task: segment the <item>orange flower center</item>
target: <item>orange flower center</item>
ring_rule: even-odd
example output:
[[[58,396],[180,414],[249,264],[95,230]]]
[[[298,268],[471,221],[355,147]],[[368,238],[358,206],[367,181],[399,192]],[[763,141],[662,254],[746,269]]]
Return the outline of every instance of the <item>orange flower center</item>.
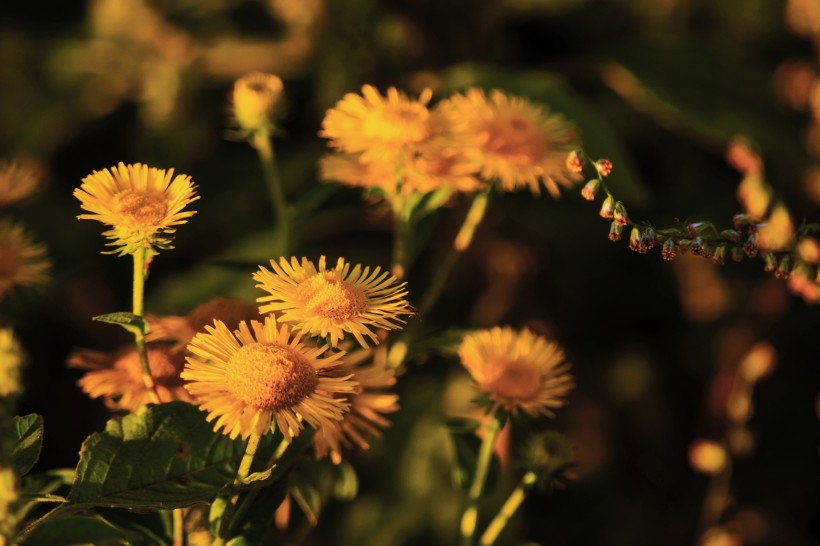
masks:
[[[237,398],[252,407],[269,410],[274,412],[293,407],[314,391],[318,383],[315,371],[310,362],[301,354],[289,346],[266,342],[256,342],[241,347],[228,361],[225,373],[227,388]]]
[[[167,212],[167,201],[162,193],[134,190],[124,190],[113,197],[113,211],[117,214],[122,215],[129,219],[135,224],[145,226],[153,226],[161,223]]]
[[[0,242],[0,277],[9,278],[13,277],[20,268],[22,261],[19,249],[7,242]]]
[[[545,147],[544,136],[537,126],[527,119],[518,115],[511,115],[507,116],[499,116],[488,122],[478,134],[483,148],[488,152],[501,157],[513,163],[520,165],[529,165],[535,163],[544,153]]]
[[[501,398],[512,401],[524,401],[531,400],[539,390],[540,386],[540,378],[537,372],[530,366],[519,362],[513,361],[511,362],[499,362],[496,366],[498,373],[496,377],[490,381],[489,390]]]
[[[334,275],[329,273],[319,273],[299,284],[297,292],[307,312],[328,319],[343,321],[348,320],[363,313],[367,308],[367,297],[362,290],[353,284],[338,278]]]
[[[152,377],[157,384],[169,387],[179,386],[183,383],[180,374],[183,369],[185,360],[182,354],[172,352],[166,347],[150,347],[147,352],[149,367]],[[136,350],[130,350],[115,361],[114,367],[124,371],[133,383],[142,386],[142,370],[139,356]]]

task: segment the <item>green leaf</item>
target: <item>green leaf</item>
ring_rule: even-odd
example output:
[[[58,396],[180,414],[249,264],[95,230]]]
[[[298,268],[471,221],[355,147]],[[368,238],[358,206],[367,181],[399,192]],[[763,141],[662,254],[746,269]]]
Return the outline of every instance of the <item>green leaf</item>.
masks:
[[[559,112],[575,123],[580,130],[584,149],[595,158],[608,158],[616,166],[606,183],[625,200],[640,205],[646,203],[649,197],[649,191],[630,156],[621,143],[621,139],[612,125],[603,117],[597,113],[591,104],[568,88],[559,78],[547,72],[534,70],[517,70],[475,65],[458,65],[447,70],[441,78],[443,92],[462,90],[469,87],[480,87],[484,89],[500,89],[507,92],[528,97],[535,102],[547,105],[551,111]]]
[[[339,465],[334,465],[334,480],[332,493],[334,498],[341,501],[351,501],[357,496],[359,487],[358,478],[355,470],[351,464],[346,461],[342,461]]]
[[[52,546],[56,544],[67,546],[85,544],[146,544],[140,535],[123,530],[99,518],[82,516],[75,516],[57,519],[48,520],[37,526],[22,544],[26,546]]]
[[[129,312],[116,312],[93,317],[93,320],[106,323],[119,325],[130,331],[136,331],[144,333],[148,331],[147,323],[142,317]]]
[[[44,423],[42,417],[36,414],[30,414],[25,416],[13,418],[12,437],[13,446],[11,456],[11,462],[15,472],[18,476],[22,476],[29,472],[39,458],[43,442]]]
[[[73,487],[68,497],[70,503],[83,505],[159,509],[182,507],[213,500],[221,488],[233,481],[239,461],[244,453],[245,443],[214,432],[211,425],[205,421],[205,413],[185,402],[172,402],[160,405],[149,405],[144,413],[108,420],[105,432],[93,434],[83,445]]]

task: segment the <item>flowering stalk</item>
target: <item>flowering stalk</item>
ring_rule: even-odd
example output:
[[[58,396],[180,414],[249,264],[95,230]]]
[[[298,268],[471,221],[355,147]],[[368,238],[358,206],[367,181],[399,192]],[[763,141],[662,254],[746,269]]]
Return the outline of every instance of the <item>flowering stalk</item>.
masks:
[[[234,481],[234,486],[239,487],[248,477],[253,460],[256,454],[261,437],[256,431],[259,415],[254,416],[252,431],[250,435]],[[237,505],[240,493],[237,491],[231,498],[226,507],[222,515],[223,519],[220,527],[222,531],[220,535],[224,533],[229,535],[235,515],[234,509]],[[221,535],[214,538],[213,546],[223,546],[225,542]]]
[[[275,213],[277,234],[281,240],[280,253],[286,256],[289,252],[291,231],[290,226],[290,213],[276,164],[275,153],[271,142],[269,130],[264,128],[253,132],[250,138],[250,144],[256,149],[263,168],[270,198]]]
[[[537,481],[537,477],[536,473],[532,471],[528,471],[522,478],[518,485],[505,502],[498,513],[487,528],[481,537],[479,542],[480,546],[490,546],[494,544],[501,532],[520,506]]]
[[[134,268],[133,277],[132,313],[139,317],[143,317],[144,284],[148,266],[147,259],[148,249],[140,248],[133,253]],[[135,343],[140,362],[143,381],[151,403],[159,404],[160,400],[155,383],[151,374],[145,342],[145,326],[139,326],[132,329],[135,337]]]
[[[460,528],[461,546],[472,546],[478,518],[478,500],[482,495],[492,457],[493,446],[501,427],[501,421],[496,413],[494,413],[481,443],[474,476],[468,494],[467,502],[462,516]]]

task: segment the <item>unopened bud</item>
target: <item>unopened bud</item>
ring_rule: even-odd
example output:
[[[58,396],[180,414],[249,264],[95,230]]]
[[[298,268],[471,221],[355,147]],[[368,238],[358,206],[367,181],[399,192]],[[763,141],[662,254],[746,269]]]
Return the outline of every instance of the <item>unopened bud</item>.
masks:
[[[663,243],[662,248],[662,258],[669,261],[673,260],[677,255],[677,247],[673,239],[669,238]]]
[[[628,215],[626,210],[623,204],[619,200],[615,205],[614,211],[613,213],[614,221],[620,225],[624,226],[628,224]]]
[[[752,220],[750,216],[746,214],[737,214],[733,216],[733,224],[736,230],[740,230],[743,227],[749,224]]]
[[[630,250],[636,251],[640,251],[640,248],[643,246],[641,240],[641,233],[639,229],[635,227],[633,227],[630,233],[629,242],[629,246]]]
[[[693,241],[688,239],[678,239],[676,242],[677,247],[680,254],[685,254],[689,251],[692,246]]]
[[[691,245],[691,249],[694,254],[699,256],[706,257],[707,253],[704,247],[704,243],[702,238],[698,236],[693,239]]]
[[[733,261],[738,262],[742,260],[744,256],[744,252],[742,247],[732,246],[730,252],[731,257]]]
[[[740,242],[742,238],[742,234],[740,231],[732,229],[728,229],[720,232],[721,238],[728,239],[734,242]]]
[[[620,240],[623,227],[624,226],[613,221],[611,224],[609,234],[609,239],[614,242],[618,241]]]
[[[773,272],[777,267],[777,259],[774,253],[767,251],[760,254],[764,261],[764,271],[769,272]]]
[[[709,225],[704,222],[696,222],[687,224],[686,229],[689,236],[694,238],[695,237],[704,231],[707,225]]]
[[[727,246],[721,245],[716,247],[711,257],[714,264],[722,265],[725,263],[726,247]]]
[[[596,167],[599,172],[603,177],[607,177],[611,173],[613,168],[613,164],[609,160],[605,159],[601,159],[596,162]]]
[[[615,200],[612,195],[608,195],[604,201],[598,214],[603,218],[608,219],[612,219],[614,215],[615,204]]]
[[[753,258],[758,255],[757,238],[757,234],[752,232],[749,236],[743,246],[744,251],[747,257]]]
[[[784,280],[788,279],[791,273],[791,269],[792,263],[790,256],[786,255],[780,261],[775,272],[775,276],[777,279]]]
[[[709,475],[715,475],[722,471],[725,467],[728,461],[728,457],[725,448],[716,442],[704,439],[697,439],[689,446],[689,460],[693,469],[701,473]]]
[[[584,160],[581,151],[575,150],[568,154],[566,161],[566,168],[572,172],[580,174],[583,170],[583,164]]]
[[[651,227],[647,227],[644,231],[641,238],[641,244],[645,247],[647,251],[652,249],[655,245],[655,230]]]
[[[244,130],[251,133],[272,127],[276,110],[279,105],[283,91],[283,85],[281,79],[274,75],[256,72],[245,75],[238,79],[234,86],[231,98],[233,114],[239,126]]]
[[[597,179],[591,179],[583,186],[581,190],[581,194],[584,199],[592,201],[595,197],[600,186],[600,181]]]

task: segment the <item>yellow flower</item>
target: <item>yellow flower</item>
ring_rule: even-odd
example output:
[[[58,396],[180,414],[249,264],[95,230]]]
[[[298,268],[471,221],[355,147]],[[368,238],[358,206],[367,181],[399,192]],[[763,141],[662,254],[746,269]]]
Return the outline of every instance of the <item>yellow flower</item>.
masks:
[[[348,377],[330,377],[327,372],[338,365],[344,353],[338,352],[319,358],[328,348],[309,346],[301,341],[301,332],[291,336],[287,326],[278,327],[275,317],[267,316],[263,324],[257,321],[243,322],[232,332],[219,320],[194,337],[187,349],[195,356],[188,357],[182,376],[187,382],[186,387],[208,414],[208,421],[216,420],[214,430],[221,430],[232,438],[266,434],[274,424],[288,441],[302,430],[304,421],[316,428],[328,422],[341,420],[349,405],[335,394],[352,392],[357,384]]]
[[[274,75],[258,72],[254,72],[240,78],[235,82],[231,99],[233,114],[239,126],[248,133],[252,133],[262,129],[269,130],[273,125],[275,111],[280,102],[283,90],[283,85],[281,79]]]
[[[381,437],[381,431],[391,423],[383,416],[387,413],[392,413],[398,410],[398,395],[384,391],[396,384],[395,371],[387,368],[385,362],[374,360],[367,364],[363,364],[374,355],[372,350],[360,350],[347,356],[339,369],[339,374],[350,374],[359,385],[350,399],[350,410],[341,422],[330,422],[323,425],[317,432],[314,438],[314,447],[317,459],[329,455],[334,464],[338,464],[342,461],[341,449],[356,447],[362,450],[370,449],[369,438]]]
[[[212,324],[215,319],[219,319],[231,330],[236,329],[241,321],[257,320],[261,319],[256,305],[242,300],[227,298],[214,298],[195,307],[185,316],[165,316],[147,315],[146,319],[149,324],[149,331],[146,335],[146,341],[155,341],[172,342],[175,349],[183,350],[198,332],[205,332],[205,327]]]
[[[37,171],[32,165],[12,162],[2,162],[0,165],[0,207],[5,207],[18,202],[34,193],[37,189],[39,185],[39,177]]]
[[[426,146],[405,165],[404,179],[401,188],[404,193],[416,192],[425,193],[430,192],[443,188],[448,188],[455,192],[471,193],[477,190],[482,186],[476,166],[464,152],[443,139],[438,139]]]
[[[36,287],[43,284],[47,279],[51,263],[46,256],[46,250],[45,246],[35,243],[32,237],[28,235],[20,225],[16,225],[6,220],[0,220],[0,299],[6,296],[15,287]]]
[[[76,350],[68,359],[68,367],[88,371],[77,383],[90,398],[102,398],[106,406],[111,409],[123,409],[133,413],[150,401],[149,395],[144,383],[139,355],[132,344],[112,353],[83,349]],[[183,387],[183,382],[180,376],[185,362],[183,353],[163,345],[147,345],[147,355],[152,376],[161,403],[176,400],[191,402],[194,400]]]
[[[513,414],[520,410],[530,414],[553,416],[553,410],[564,405],[566,396],[574,386],[574,379],[568,372],[570,365],[566,363],[563,351],[557,344],[534,334],[527,329],[515,331],[508,327],[496,327],[465,336],[459,350],[461,361],[476,383],[478,388],[485,393],[496,408],[501,408]]]
[[[13,332],[10,328],[0,328],[0,397],[5,398],[18,395],[22,392],[21,383],[21,370],[24,360],[24,355],[20,346]]]
[[[379,188],[389,195],[395,192],[396,186],[395,166],[381,162],[363,163],[358,156],[343,154],[331,154],[322,158],[319,163],[319,170],[321,179],[358,187]]]
[[[380,161],[387,164],[395,163],[401,156],[430,137],[437,130],[435,121],[427,107],[433,93],[429,88],[422,92],[418,100],[412,100],[392,87],[388,89],[386,96],[382,96],[373,86],[365,85],[362,89],[362,95],[348,93],[332,108],[328,111],[323,121],[320,136],[330,139],[331,146],[346,153],[361,154],[363,162]]]
[[[340,257],[333,269],[326,269],[326,259],[322,255],[317,269],[313,262],[302,257],[301,265],[294,256],[289,263],[283,256],[278,263],[271,260],[272,272],[262,267],[253,275],[258,287],[271,295],[256,298],[261,304],[260,313],[282,312],[280,321],[291,323],[308,334],[328,337],[331,345],[336,347],[347,331],[364,347],[368,346],[365,336],[369,337],[374,344],[378,344],[377,336],[371,327],[387,330],[394,329],[404,322],[399,316],[413,314],[412,309],[404,298],[407,294],[404,283],[400,283],[396,277],[378,267],[374,269],[357,265],[351,270],[350,264]]]
[[[558,183],[569,187],[579,176],[569,171],[565,163],[567,153],[577,147],[574,127],[561,116],[553,114],[521,97],[509,96],[497,90],[491,91],[489,97],[480,89],[470,89],[464,94],[457,94],[441,102],[437,108],[437,113],[445,120],[452,139],[463,149],[480,171],[482,177],[489,180],[498,178],[503,189],[509,191],[527,186],[535,194],[540,193],[540,180],[554,197],[559,193]]]
[[[126,165],[120,161],[118,166],[94,172],[83,179],[82,185],[73,192],[80,201],[83,209],[93,214],[79,214],[78,219],[97,220],[113,228],[103,234],[113,241],[108,246],[121,247],[116,251],[121,255],[133,253],[140,248],[153,252],[158,248],[169,248],[176,225],[184,224],[196,211],[183,211],[184,207],[199,198],[195,194],[195,187],[188,175],[174,175],[174,171],[154,168],[139,163]]]

